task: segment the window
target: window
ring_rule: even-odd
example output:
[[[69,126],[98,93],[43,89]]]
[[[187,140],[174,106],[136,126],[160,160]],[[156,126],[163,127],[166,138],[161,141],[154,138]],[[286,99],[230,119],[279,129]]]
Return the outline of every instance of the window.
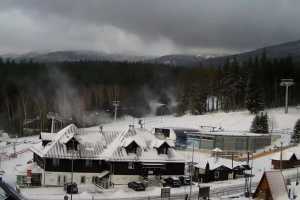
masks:
[[[133,162],[129,162],[128,165],[128,169],[134,169],[134,163]]]
[[[96,183],[97,178],[98,177],[94,176],[92,178],[92,183]]]
[[[93,161],[91,160],[85,160],[85,167],[92,167],[93,163]]]
[[[220,172],[219,171],[215,171],[214,173],[215,179],[218,179],[220,174]]]
[[[158,154],[168,154],[168,150],[170,147],[165,141],[157,150]]]
[[[67,181],[66,180],[66,176],[63,177],[63,182],[66,183]]]
[[[60,178],[62,177],[58,176],[57,179],[57,184],[60,185]]]
[[[60,160],[58,159],[54,159],[56,158],[52,159],[52,163],[54,167],[59,167],[60,163]]]
[[[86,178],[87,177],[83,176],[81,178],[81,183],[84,184],[85,184],[86,180]]]
[[[69,140],[66,144],[67,151],[73,151],[73,150],[77,151],[78,149],[79,142],[74,138],[73,138]]]

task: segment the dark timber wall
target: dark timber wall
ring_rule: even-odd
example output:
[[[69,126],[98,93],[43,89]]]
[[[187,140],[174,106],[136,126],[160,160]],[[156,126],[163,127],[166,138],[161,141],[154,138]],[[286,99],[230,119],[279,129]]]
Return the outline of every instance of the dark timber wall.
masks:
[[[118,175],[143,175],[145,171],[145,168],[144,170],[141,162],[136,162],[130,165],[134,167],[133,168],[129,168],[129,162],[112,162],[112,173]],[[184,174],[185,164],[183,163],[163,163],[165,164],[165,168],[163,169],[159,169],[160,176],[161,175],[182,175]],[[156,169],[148,169],[151,170],[156,171]],[[156,163],[159,164],[163,164],[161,163]]]

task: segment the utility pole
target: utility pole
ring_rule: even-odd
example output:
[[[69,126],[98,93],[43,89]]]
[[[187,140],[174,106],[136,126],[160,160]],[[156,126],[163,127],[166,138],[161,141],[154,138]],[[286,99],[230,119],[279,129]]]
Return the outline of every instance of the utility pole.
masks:
[[[283,142],[281,142],[280,151],[280,171],[282,171],[282,164],[283,154],[282,156],[283,152],[282,153],[283,149]]]
[[[72,186],[71,195],[71,200],[72,200],[73,188],[73,180],[74,166],[74,155],[75,151],[74,147],[75,149],[74,143],[74,139],[73,141],[73,146],[72,153],[71,168],[71,188]]]
[[[244,174],[245,180],[245,184],[244,188],[245,192],[244,192],[246,197],[249,197],[249,177],[246,173]],[[250,157],[249,159],[250,155],[250,151],[248,149],[247,156],[247,165],[250,166],[249,161]]]
[[[299,166],[297,166],[297,172],[296,185],[300,184],[299,183],[299,179],[298,170]]]
[[[193,142],[192,155],[192,162],[190,166],[190,190],[189,199],[191,199],[192,191],[192,187],[193,173],[193,168],[194,154],[194,144]]]
[[[114,119],[116,122],[117,116],[117,112],[120,101],[116,100],[115,100],[111,103],[113,103],[114,109]]]
[[[254,160],[253,156],[253,152],[252,150],[251,155],[252,160],[251,167],[250,179],[249,188],[250,188],[249,191],[250,192],[249,199],[251,199],[252,191],[252,183],[253,169]]]
[[[54,122],[55,118],[53,115],[51,118],[51,133],[54,133],[55,129],[55,120]]]
[[[285,112],[287,115],[288,111],[288,95],[289,87],[293,85],[294,85],[294,80],[292,79],[281,79],[280,87],[281,86],[286,88],[285,99]]]

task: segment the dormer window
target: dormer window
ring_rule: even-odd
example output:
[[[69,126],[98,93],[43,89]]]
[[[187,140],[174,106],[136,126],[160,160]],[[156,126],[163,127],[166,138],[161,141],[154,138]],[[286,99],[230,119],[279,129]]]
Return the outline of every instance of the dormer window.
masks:
[[[161,144],[162,145],[157,148],[158,155],[159,154],[168,154],[168,151],[170,147],[168,143],[166,142],[165,142]]]
[[[40,133],[40,135],[39,139],[43,140],[42,141],[42,145],[45,146],[49,143],[53,141],[52,140],[53,134],[49,133],[45,133],[44,132]]]
[[[78,149],[79,143],[73,136],[73,138],[69,140],[66,144],[67,151],[73,151],[73,150],[77,151]]]
[[[139,149],[139,145],[134,141],[132,141],[129,145],[125,147],[127,154],[132,153],[136,154],[137,152],[138,147]]]
[[[45,146],[52,141],[49,140],[42,140],[42,146],[44,146],[45,148]]]

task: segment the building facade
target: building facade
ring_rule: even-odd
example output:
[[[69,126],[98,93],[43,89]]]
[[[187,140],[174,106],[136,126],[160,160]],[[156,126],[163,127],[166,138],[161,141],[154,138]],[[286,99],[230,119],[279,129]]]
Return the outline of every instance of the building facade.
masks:
[[[184,175],[185,163],[183,158],[176,152],[174,143],[172,141],[158,138],[153,134],[144,129],[136,129],[131,125],[129,129],[122,132],[114,131],[93,130],[79,129],[73,124],[56,133],[42,133],[40,137],[41,142],[31,148],[33,155],[33,163],[41,169],[40,176],[41,185],[50,186],[61,186],[72,180],[78,184],[97,184],[98,186],[106,188],[112,185],[121,184],[126,184],[130,181],[137,180],[142,180],[152,178],[158,179],[163,176],[176,175]]]
[[[179,149],[189,149],[193,148],[198,149],[212,150],[213,149],[218,148],[224,151],[235,152],[242,152],[255,151],[271,144],[271,135],[267,134],[259,134],[244,132],[230,132],[221,130],[211,131],[201,131],[197,129],[193,129],[170,127],[172,128],[158,128],[154,129],[156,135],[163,136],[167,138],[174,139],[176,148]]]

